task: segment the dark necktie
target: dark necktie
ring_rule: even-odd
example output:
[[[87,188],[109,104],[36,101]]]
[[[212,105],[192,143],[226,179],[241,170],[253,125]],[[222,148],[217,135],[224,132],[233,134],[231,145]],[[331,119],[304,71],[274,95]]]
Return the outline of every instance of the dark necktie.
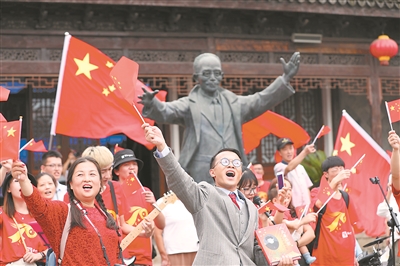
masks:
[[[236,194],[234,192],[230,192],[229,195],[229,196],[234,204],[236,205],[239,210],[240,210],[240,207],[236,199]]]
[[[213,100],[214,108],[214,116],[216,124],[216,127],[221,134],[223,129],[223,113],[222,106],[218,98],[214,98]]]

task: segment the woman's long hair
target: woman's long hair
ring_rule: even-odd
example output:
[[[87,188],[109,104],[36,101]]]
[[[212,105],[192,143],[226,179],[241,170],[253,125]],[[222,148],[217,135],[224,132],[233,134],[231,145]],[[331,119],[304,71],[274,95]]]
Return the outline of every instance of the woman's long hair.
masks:
[[[107,217],[107,221],[106,226],[110,229],[118,230],[118,226],[112,216],[108,213],[100,193],[101,187],[101,170],[96,160],[91,157],[81,157],[74,162],[69,169],[67,179],[67,193],[68,193],[71,205],[71,228],[78,226],[86,229],[83,220],[83,215],[79,208],[74,204],[74,200],[79,201],[75,196],[71,188],[70,184],[72,181],[73,175],[77,166],[78,165],[85,162],[89,162],[93,163],[96,167],[98,172],[100,183],[100,188],[95,198],[98,204],[98,205]]]
[[[4,184],[3,182],[3,186],[5,186],[5,188],[3,191],[7,192],[2,196],[4,197],[3,208],[4,213],[10,218],[14,217],[16,211],[13,198],[11,193],[9,192],[8,191],[11,182],[13,182],[13,178],[7,178],[7,175]]]

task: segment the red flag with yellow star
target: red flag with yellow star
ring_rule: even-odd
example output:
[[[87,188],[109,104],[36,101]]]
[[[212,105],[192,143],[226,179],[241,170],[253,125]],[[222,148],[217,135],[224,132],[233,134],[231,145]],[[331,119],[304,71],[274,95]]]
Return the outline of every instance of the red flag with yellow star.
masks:
[[[75,137],[95,138],[93,139],[103,138],[114,134],[123,133],[131,139],[145,146],[149,149],[155,146],[145,140],[144,134],[141,128],[142,122],[134,107],[126,101],[121,93],[115,86],[110,76],[110,72],[115,64],[115,62],[96,48],[68,34],[65,38],[55,105],[51,130],[51,135],[60,134]],[[135,89],[138,95],[142,93],[142,87],[147,87],[137,79]],[[156,95],[161,101],[165,101],[166,92],[161,91]],[[141,104],[136,107],[141,111],[143,107]],[[147,122],[153,125],[154,121],[146,119]]]
[[[27,145],[24,149],[25,150],[36,152],[46,152],[48,151],[45,146],[43,142],[43,140],[41,140],[37,142],[34,141],[36,140],[32,140],[32,142]]]
[[[0,161],[10,159],[17,160],[19,157],[20,140],[21,128],[21,120],[6,122],[0,122],[0,126],[1,130],[0,135]]]
[[[124,56],[123,56],[111,70],[110,75],[117,89],[120,91],[126,101],[127,100],[129,104],[134,104],[137,97],[135,94],[135,87],[138,76],[139,66],[137,63]]]
[[[277,203],[272,203],[272,201],[267,201],[269,202],[264,203],[258,208],[258,212],[261,214],[267,212],[273,211],[276,210],[281,212],[285,212],[285,211],[289,210],[289,209],[282,205]]]
[[[394,122],[400,121],[400,99],[395,100],[390,102],[387,102],[388,113],[391,123],[396,123]]]
[[[358,213],[359,219],[359,223],[365,230],[365,232],[368,236],[375,237],[385,234],[385,222],[383,218],[376,216],[376,211],[378,204],[383,201],[383,197],[378,186],[371,183],[369,178],[376,176],[380,178],[382,184],[387,184],[389,173],[390,175],[390,157],[348,113],[343,111],[342,117],[338,131],[334,149],[334,154],[342,158],[345,163],[345,169],[351,169],[360,159],[365,153],[365,157],[362,160],[356,167],[356,171],[351,174],[350,178],[345,180],[346,181],[350,197],[350,201],[353,201],[357,207],[364,206],[363,210]],[[353,193],[357,190],[362,192],[358,193]]]
[[[325,177],[323,176],[322,175],[320,182],[319,190],[318,191],[317,198],[315,199],[319,200],[324,204],[333,193],[334,191],[329,185]]]
[[[122,185],[124,193],[124,194],[127,198],[131,195],[136,191],[142,188],[140,181],[135,175],[131,174],[123,181]]]

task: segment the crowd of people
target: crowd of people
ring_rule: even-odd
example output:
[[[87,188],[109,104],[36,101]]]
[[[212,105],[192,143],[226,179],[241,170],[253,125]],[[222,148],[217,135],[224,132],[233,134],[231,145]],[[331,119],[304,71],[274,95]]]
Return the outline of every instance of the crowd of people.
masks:
[[[143,115],[162,123],[175,123],[185,127],[182,151],[178,162],[158,127],[144,123],[142,127],[146,140],[156,146],[154,157],[165,176],[168,188],[177,196],[177,200],[160,209],[152,191],[143,186],[133,191],[126,189],[138,180],[138,174],[144,163],[128,148],[114,154],[105,146],[92,146],[85,149],[80,158],[72,150],[63,164],[61,154],[54,150],[43,154],[40,172],[35,178],[23,162],[7,160],[1,162],[0,179],[4,201],[0,210],[0,265],[151,265],[156,245],[164,266],[187,265],[269,265],[263,250],[264,243],[259,243],[255,235],[257,229],[283,224],[288,230],[301,255],[300,259],[292,256],[291,250],[284,250],[278,265],[358,266],[356,233],[360,232],[355,204],[343,189],[343,182],[352,175],[340,157],[330,156],[321,164],[322,178],[333,192],[331,199],[325,202],[319,198],[318,187],[310,191],[312,183],[301,163],[308,154],[315,152],[314,144],[307,145],[296,157],[294,144],[288,137],[277,140],[276,148],[283,160],[274,166],[274,174],[282,173],[285,179],[282,188],[276,178],[265,181],[263,164],[255,161],[249,169],[241,138],[241,125],[271,108],[294,93],[289,80],[299,71],[300,53],[295,53],[287,64],[282,58],[284,74],[262,91],[248,96],[238,96],[219,87],[223,74],[219,58],[215,55],[207,53],[198,56],[194,62],[194,78],[197,83],[188,97],[164,104],[154,97],[157,92],[146,91],[139,97],[144,106]],[[400,138],[391,130],[388,140],[393,150],[391,160],[391,189],[387,196],[392,205],[398,205],[400,200]],[[269,200],[276,208],[260,213],[258,207]],[[381,206],[377,213],[389,219],[388,210]],[[66,178],[65,185],[61,183],[62,176]],[[298,208],[307,210],[299,214]],[[159,215],[151,215],[155,209]]]
[[[198,183],[180,166],[157,127],[144,124],[146,139],[156,145],[155,157],[165,175],[168,186],[179,198],[176,202],[167,206],[154,220],[147,220],[146,216],[152,211],[156,202],[154,195],[148,188],[142,188],[128,196],[123,188],[127,178],[137,175],[144,162],[137,158],[132,150],[125,149],[114,154],[105,146],[90,146],[69,166],[64,190],[59,182],[62,166],[62,157],[57,151],[50,151],[44,154],[40,173],[35,177],[30,174],[23,162],[7,160],[2,162],[0,173],[4,202],[1,211],[1,250],[0,265],[54,265],[61,262],[66,265],[152,265],[152,255],[155,244],[161,256],[162,265],[268,265],[254,234],[256,229],[283,223],[287,226],[302,255],[302,259],[293,261],[290,256],[283,256],[280,265],[357,265],[355,234],[359,232],[357,225],[358,219],[354,204],[343,190],[342,182],[351,176],[342,159],[336,156],[328,157],[321,165],[323,175],[332,190],[339,192],[325,205],[310,190],[312,183],[300,163],[306,155],[315,151],[314,145],[306,145],[303,151],[295,157],[293,143],[289,138],[280,138],[275,145],[283,160],[274,166],[275,172],[283,172],[285,177],[283,189],[278,187],[276,178],[264,182],[269,186],[260,186],[260,170],[249,169],[243,166],[240,153],[236,149],[224,148],[211,158],[209,172],[215,184],[203,181]],[[400,192],[399,136],[392,130],[389,135],[389,142],[393,149],[391,162],[392,172],[387,198],[397,211]],[[258,214],[257,207],[262,202],[261,198],[286,207],[288,211],[274,211]],[[140,224],[141,233],[122,251],[119,247],[119,242]],[[303,217],[299,217],[296,207],[308,206],[314,209]],[[389,218],[387,205],[382,203],[378,208],[378,215]],[[334,213],[341,213],[340,228],[331,228],[336,217]]]

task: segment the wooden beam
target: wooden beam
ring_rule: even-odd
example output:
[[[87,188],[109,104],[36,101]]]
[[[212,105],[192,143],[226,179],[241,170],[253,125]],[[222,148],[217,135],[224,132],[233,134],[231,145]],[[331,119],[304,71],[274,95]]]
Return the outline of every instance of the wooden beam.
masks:
[[[389,8],[386,7],[380,8],[376,5],[373,7],[361,7],[358,5],[351,7],[348,3],[344,6],[338,3],[332,4],[328,2],[321,4],[319,2],[313,3],[292,3],[288,1],[287,2],[252,0],[243,1],[239,0],[223,1],[215,1],[193,0],[188,1],[176,0],[112,0],[114,1],[106,0],[1,0],[4,2],[30,2],[80,4],[122,5],[143,6],[175,7],[196,8],[229,9],[254,10],[259,10],[270,11],[315,13],[322,14],[347,15],[355,16],[378,17],[388,17],[399,18],[399,9],[395,7]]]
[[[354,66],[332,65],[306,65],[302,64],[297,76],[314,77],[369,77],[372,73],[370,66]],[[0,72],[2,75],[25,74],[29,75],[33,74],[38,75],[58,75],[60,66],[60,62],[41,61],[3,61],[0,65]],[[281,64],[267,64],[245,63],[222,63],[222,69],[226,75],[255,76],[277,76],[282,75],[283,69]],[[193,66],[192,62],[177,63],[171,62],[139,62],[140,66],[139,75],[193,75]],[[388,66],[384,67],[377,67],[377,72],[379,77],[394,78],[399,78],[399,68],[394,66]]]

